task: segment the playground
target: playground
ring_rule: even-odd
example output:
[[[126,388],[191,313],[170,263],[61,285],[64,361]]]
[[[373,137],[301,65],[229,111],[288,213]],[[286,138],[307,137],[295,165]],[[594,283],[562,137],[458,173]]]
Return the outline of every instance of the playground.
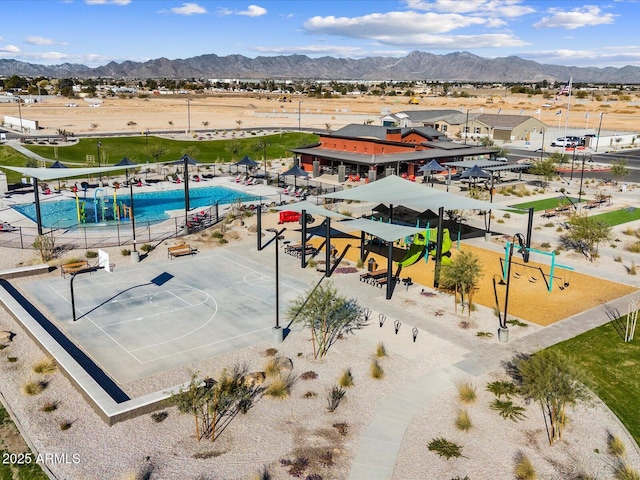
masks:
[[[561,266],[561,255],[557,258],[552,279],[550,275],[551,267],[551,256],[535,252],[531,253],[529,262],[525,263],[516,246],[512,258],[508,313],[510,319],[513,317],[542,326],[547,326],[614,299],[636,291],[635,287],[582,274]],[[473,296],[473,303],[496,309],[495,294],[493,288],[493,278],[498,283],[506,272],[505,254],[464,244],[461,248],[477,255],[483,268],[483,275],[476,291]],[[421,245],[404,248],[394,247],[394,275],[397,271],[399,261],[404,263],[398,275],[402,278],[410,277],[417,286],[433,287],[435,259],[418,252],[425,247]],[[348,239],[332,238],[332,243],[340,253],[351,243],[344,258],[357,263],[359,253],[358,242]],[[386,246],[379,249],[374,245],[368,254],[365,264],[372,258],[379,267],[387,265]],[[500,310],[504,312],[505,286],[497,284],[497,294],[500,304]],[[451,260],[454,261],[459,251],[455,242],[445,242],[446,246],[450,245]],[[320,245],[324,239],[315,238],[311,241],[316,247]],[[431,229],[429,236],[435,235],[435,229]],[[448,259],[442,262],[444,266]]]

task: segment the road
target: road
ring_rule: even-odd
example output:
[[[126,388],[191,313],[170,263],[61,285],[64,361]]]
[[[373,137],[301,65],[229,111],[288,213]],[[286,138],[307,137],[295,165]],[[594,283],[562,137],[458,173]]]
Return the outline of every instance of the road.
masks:
[[[621,160],[626,160],[628,165],[629,173],[623,180],[627,182],[640,183],[640,148],[624,150],[613,153],[599,153],[587,152],[584,157],[585,162],[590,162],[591,160],[595,163],[606,165],[611,165],[614,161]],[[508,149],[508,153],[509,163],[514,163],[519,160],[534,158],[540,158],[542,154],[545,158],[552,153],[554,149],[550,149],[543,154],[542,152],[533,152],[530,150],[515,147]],[[588,177],[602,180],[607,180],[612,178],[610,172],[606,171],[602,172],[589,172]],[[575,167],[579,170],[574,173],[574,178],[578,175],[580,166],[583,160],[582,152],[577,152],[574,159]]]

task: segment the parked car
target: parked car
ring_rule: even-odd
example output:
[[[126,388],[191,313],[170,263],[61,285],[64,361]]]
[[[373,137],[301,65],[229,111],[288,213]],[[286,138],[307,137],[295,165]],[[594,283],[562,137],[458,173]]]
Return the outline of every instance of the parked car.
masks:
[[[551,146],[554,147],[574,147],[576,146],[576,142],[570,139],[573,137],[560,137],[555,140],[551,142]]]
[[[508,158],[506,157],[498,157],[494,159],[497,162],[508,163]]]

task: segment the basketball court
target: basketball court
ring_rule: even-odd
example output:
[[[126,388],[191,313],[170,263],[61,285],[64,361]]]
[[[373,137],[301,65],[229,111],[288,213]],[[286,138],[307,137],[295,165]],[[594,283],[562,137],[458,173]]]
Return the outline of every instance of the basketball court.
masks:
[[[27,283],[24,287],[25,292],[44,307],[44,313],[120,385],[154,374],[273,338],[271,329],[275,324],[275,273],[230,252],[219,253],[209,252],[169,261],[118,267],[111,273],[101,270],[77,275],[73,284],[76,318],[73,322],[70,282],[71,278]],[[287,305],[309,287],[305,284],[281,273],[280,278],[280,319],[285,326]],[[265,259],[272,263],[272,255],[265,251]]]

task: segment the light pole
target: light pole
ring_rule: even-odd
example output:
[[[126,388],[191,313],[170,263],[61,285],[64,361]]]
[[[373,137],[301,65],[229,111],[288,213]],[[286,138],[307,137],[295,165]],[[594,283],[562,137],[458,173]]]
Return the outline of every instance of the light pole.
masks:
[[[190,99],[187,99],[187,103],[188,117],[188,128],[186,133],[188,133],[191,131],[190,124]]]
[[[267,146],[268,146],[272,145],[268,142],[264,141],[265,142],[258,142],[258,148],[263,147],[263,156],[264,170],[265,180],[267,184],[269,183],[269,179],[267,169]]]
[[[466,112],[466,118],[464,132],[464,142],[465,146],[467,144],[468,128],[469,113],[470,109],[467,109]]]
[[[544,160],[543,159],[544,150],[545,142],[545,130],[543,127],[542,132],[542,144],[540,156],[540,161]]]
[[[599,117],[599,123],[597,135],[596,140],[596,145],[595,149],[596,153],[598,151],[599,141],[601,129],[602,121],[604,113],[605,112],[600,112]]]
[[[97,145],[97,159],[98,167],[101,167],[100,151],[101,145],[101,141],[98,140]],[[99,174],[99,182],[100,186],[103,186],[102,181],[102,176],[100,171]]]
[[[576,152],[576,148],[574,146],[572,154],[571,167],[571,171],[570,180],[573,180],[574,166]]]
[[[592,156],[591,153],[586,154],[588,153],[581,152],[582,160],[582,164],[580,181],[579,194],[578,204],[580,207],[582,193],[583,181],[585,162],[587,158],[587,156],[591,159]]]
[[[298,101],[298,131],[301,131],[301,105],[302,101]]]
[[[149,156],[148,141],[149,129],[147,128],[145,132],[145,138],[146,156],[146,163],[149,164]]]
[[[281,343],[284,339],[283,330],[280,326],[279,319],[280,310],[279,305],[279,240],[285,238],[281,235],[287,228],[283,228],[279,231],[273,227],[265,230],[274,234],[275,248],[275,272],[276,294],[276,318],[275,325],[273,330],[274,334],[274,338],[277,343]]]
[[[506,281],[506,288],[505,295],[504,312],[502,316],[500,314],[499,304],[498,306],[499,327],[498,334],[498,338],[501,343],[506,343],[508,340],[508,327],[507,320],[509,295],[510,289],[511,269],[514,246],[513,241],[507,243],[506,262],[507,260]],[[528,264],[529,256],[528,247],[522,234],[516,233],[511,240],[517,240],[519,244],[519,251],[523,256],[524,262]],[[493,279],[494,293],[497,301],[497,293],[495,277]],[[500,284],[505,284],[505,279],[500,281]]]

